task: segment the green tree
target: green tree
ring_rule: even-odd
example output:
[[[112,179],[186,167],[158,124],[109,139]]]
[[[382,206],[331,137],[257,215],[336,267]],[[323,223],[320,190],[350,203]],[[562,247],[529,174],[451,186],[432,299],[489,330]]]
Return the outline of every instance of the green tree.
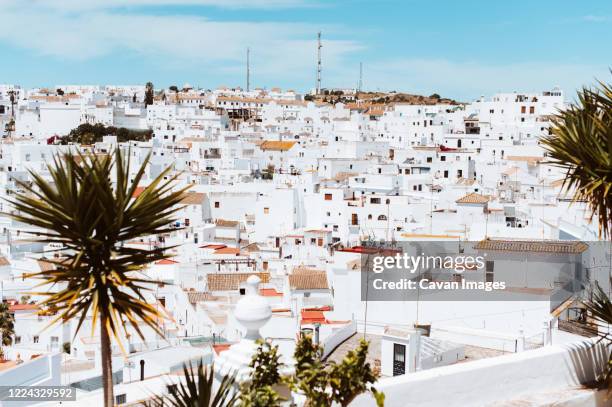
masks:
[[[14,328],[14,315],[10,311],[9,304],[2,302],[0,305],[0,353],[2,356],[0,359],[2,359],[4,354],[2,348],[6,346],[10,346],[13,342],[13,337],[15,333]]]
[[[16,92],[13,90],[9,90],[8,92],[9,98],[11,105],[11,118],[13,118],[15,117],[14,110],[16,99]]]
[[[163,337],[157,322],[162,317],[155,306],[146,302],[142,292],[150,288],[149,281],[141,278],[138,272],[150,263],[169,257],[164,248],[132,248],[123,244],[128,241],[146,236],[156,235],[172,231],[173,216],[183,198],[185,189],[172,190],[176,176],[167,177],[172,168],[167,168],[134,199],[134,191],[142,179],[149,161],[149,156],[131,178],[129,153],[125,156],[117,149],[113,154],[98,156],[68,153],[55,157],[48,167],[50,181],[32,170],[29,174],[33,183],[19,183],[24,192],[17,192],[10,202],[17,212],[8,215],[15,220],[45,230],[40,233],[42,242],[60,244],[66,256],[60,261],[55,261],[55,269],[33,273],[27,276],[43,280],[43,284],[61,288],[54,292],[47,291],[34,294],[46,297],[40,305],[56,309],[58,313],[51,323],[77,319],[76,332],[80,329],[87,315],[92,315],[92,328],[99,327],[105,407],[114,406],[112,375],[111,338],[116,338],[130,326],[143,338],[139,321],[143,322]]]
[[[145,106],[151,105],[153,104],[154,96],[154,87],[152,82],[147,82],[145,86],[145,97],[144,102]]]
[[[234,387],[235,383],[235,376],[224,376],[215,391],[214,378],[214,366],[207,367],[200,361],[194,369],[191,363],[183,365],[183,374],[185,381],[170,386],[167,395],[159,396],[155,396],[153,400],[145,405],[149,407],[230,407],[234,406],[238,399],[238,395]]]
[[[250,379],[241,386],[240,403],[240,407],[274,407],[279,406],[282,400],[278,393],[273,387],[281,382],[280,369],[282,365],[280,361],[280,356],[278,352],[278,346],[273,346],[268,342],[260,339],[257,342],[258,347],[249,366],[253,369]]]
[[[332,400],[338,403],[342,406],[347,406],[360,394],[367,391],[371,392],[375,398],[378,406],[384,405],[384,394],[377,391],[372,385],[377,379],[373,372],[370,365],[366,360],[369,345],[368,342],[362,339],[357,349],[350,350],[340,363],[332,363],[329,370],[330,382],[330,386],[332,390]]]
[[[61,139],[64,144],[70,143],[87,144],[91,144],[102,141],[104,136],[109,135],[116,135],[118,142],[137,141],[149,141],[152,135],[152,130],[134,130],[121,127],[119,128],[112,126],[105,126],[100,123],[93,124],[85,123],[80,125],[76,128],[71,130],[69,134]]]
[[[323,349],[318,345],[314,344],[310,335],[303,335],[296,345],[294,352],[294,358],[296,362],[296,367],[295,377],[289,380],[293,389],[303,393],[307,399],[308,406],[324,406],[329,405],[329,401],[330,395],[328,391],[329,381],[322,358],[323,354]]]
[[[567,109],[560,112],[554,117],[550,135],[543,139],[542,143],[553,163],[565,171],[564,187],[573,193],[573,199],[586,201],[594,218],[598,219],[600,236],[610,237],[612,222],[612,86],[599,82],[599,88],[592,89],[584,88],[578,94],[578,101]]]
[[[377,406],[384,407],[384,394],[376,390],[372,385],[376,382],[377,378],[366,359],[368,350],[368,342],[361,340],[357,349],[349,351],[340,363],[332,362],[326,365],[322,360],[323,351],[320,346],[313,343],[309,335],[303,335],[296,347],[294,354],[296,362],[296,369],[295,378],[290,379],[293,389],[301,391],[306,397],[308,406],[316,407],[331,406],[334,402],[344,406],[349,405],[357,396],[365,392],[370,392],[374,396]]]

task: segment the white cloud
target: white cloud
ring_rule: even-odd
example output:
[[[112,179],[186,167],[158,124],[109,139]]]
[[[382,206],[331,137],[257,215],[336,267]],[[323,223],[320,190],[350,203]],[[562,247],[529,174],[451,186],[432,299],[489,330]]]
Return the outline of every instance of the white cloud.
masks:
[[[422,94],[439,93],[446,96],[469,99],[498,92],[527,91],[542,91],[558,85],[570,93],[581,86],[595,83],[595,78],[607,78],[609,74],[608,67],[585,64],[542,62],[501,64],[494,65],[477,62],[460,62],[441,59],[418,59],[399,59],[382,61],[364,66],[364,86],[368,89],[393,89]]]
[[[605,16],[597,15],[587,15],[582,17],[583,20],[589,22],[593,22],[597,23],[601,22],[605,22],[610,20],[609,17]]]
[[[58,10],[52,7],[32,7],[30,3],[0,3],[0,11],[3,15],[3,23],[0,27],[0,42],[27,49],[43,56],[79,61],[125,53],[140,55],[156,65],[172,67],[175,71],[178,65],[185,68],[202,67],[203,72],[229,72],[243,68],[245,50],[248,45],[252,50],[254,76],[268,76],[280,79],[301,78],[305,81],[313,75],[316,51],[315,42],[316,33],[321,27],[308,24],[273,22],[218,21],[191,15],[164,15],[160,16],[122,11],[117,9],[91,9],[74,11]],[[341,66],[344,57],[349,53],[361,48],[359,44],[349,41],[326,39],[323,47],[328,69]],[[276,3],[297,3],[297,0],[254,0],[260,5]],[[161,3],[165,0],[132,0],[131,3]],[[183,2],[213,3],[213,0],[179,0]],[[230,4],[240,4],[243,0],[230,0]],[[322,27],[331,32],[338,27]],[[39,0],[39,3],[50,3],[46,0]]]
[[[260,9],[284,8],[307,7],[316,5],[316,0],[27,0],[33,7],[42,7],[60,11],[75,11],[108,9],[132,7],[165,6],[207,6],[223,8],[237,8]],[[11,4],[24,3],[24,0],[0,0],[0,3]]]

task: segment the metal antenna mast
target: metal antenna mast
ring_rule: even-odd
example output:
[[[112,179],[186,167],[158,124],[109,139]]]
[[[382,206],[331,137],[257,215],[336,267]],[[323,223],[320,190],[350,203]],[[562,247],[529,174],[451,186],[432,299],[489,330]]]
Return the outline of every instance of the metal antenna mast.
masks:
[[[321,39],[321,31],[319,31],[317,35],[317,78],[316,93],[318,96],[321,92],[321,70],[322,66],[321,61],[321,50],[322,46]]]
[[[251,48],[247,47],[246,54],[247,63],[246,78],[246,89],[248,93],[250,90],[250,49]]]
[[[360,62],[359,69],[359,79],[358,88],[358,92],[360,92],[362,91],[363,81],[363,66],[362,62]]]

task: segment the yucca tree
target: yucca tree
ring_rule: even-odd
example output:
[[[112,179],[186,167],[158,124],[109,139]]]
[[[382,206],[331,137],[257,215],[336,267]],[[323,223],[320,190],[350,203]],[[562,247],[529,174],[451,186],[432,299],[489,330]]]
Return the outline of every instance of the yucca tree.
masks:
[[[612,222],[612,86],[599,81],[599,88],[584,88],[578,94],[577,102],[559,113],[554,117],[550,135],[541,140],[554,164],[564,169],[566,173],[564,188],[574,193],[574,199],[586,201],[593,216],[598,220],[600,237],[606,238],[610,237]]]
[[[166,406],[175,407],[230,407],[235,405],[238,399],[238,394],[235,390],[235,377],[230,375],[222,378],[217,389],[214,389],[214,368],[211,366],[206,366],[200,361],[194,369],[191,363],[183,366],[184,381],[169,387],[168,395],[158,395],[150,402],[146,404],[149,407],[162,407]]]
[[[184,195],[184,189],[174,190],[176,176],[169,176],[170,167],[160,174],[134,199],[134,193],[145,172],[150,157],[146,158],[130,182],[130,159],[118,149],[107,155],[77,154],[68,153],[55,156],[47,167],[52,181],[47,181],[35,171],[28,172],[33,183],[19,183],[24,192],[17,192],[10,201],[16,211],[10,214],[14,220],[43,229],[39,235],[42,242],[60,244],[63,248],[64,257],[52,261],[56,268],[31,274],[30,277],[42,279],[41,285],[53,286],[57,290],[32,293],[46,297],[40,305],[59,311],[51,323],[77,319],[77,333],[88,315],[92,316],[92,332],[99,325],[105,407],[114,405],[112,376],[111,337],[117,339],[120,347],[119,334],[127,331],[129,324],[143,338],[138,322],[142,321],[162,336],[158,321],[162,317],[154,305],[147,303],[143,294],[150,286],[151,281],[144,279],[139,272],[150,263],[169,257],[164,247],[145,249],[124,246],[126,242],[137,238],[165,233],[174,230],[170,225]]]
[[[578,94],[577,102],[556,115],[550,136],[543,139],[544,146],[555,164],[566,170],[564,186],[568,191],[573,191],[575,200],[586,201],[591,211],[591,217],[598,220],[600,238],[610,239],[612,230],[612,86],[599,81],[598,88],[584,88]],[[600,340],[610,344],[612,338],[608,329],[612,321],[612,304],[608,295],[600,287],[596,281],[589,298],[584,304],[591,317],[596,321]],[[610,389],[612,384],[612,353],[610,353],[607,365],[599,381]]]

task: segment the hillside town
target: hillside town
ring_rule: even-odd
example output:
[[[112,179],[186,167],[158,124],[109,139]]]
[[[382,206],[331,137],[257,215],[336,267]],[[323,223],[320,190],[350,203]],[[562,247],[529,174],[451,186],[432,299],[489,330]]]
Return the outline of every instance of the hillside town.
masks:
[[[102,405],[101,341],[93,315],[57,322],[58,310],[42,305],[40,281],[31,275],[60,267],[64,248],[40,238],[46,231],[15,219],[15,197],[38,178],[54,183],[50,165],[65,153],[105,158],[118,150],[130,160],[129,184],[137,179],[132,198],[136,200],[161,173],[178,190],[189,187],[174,211],[174,223],[162,234],[122,242],[126,248],[167,249],[169,255],[138,271],[145,285],[144,300],[162,316],[155,323],[159,331],[140,323],[140,335],[132,325],[111,345],[115,405],[136,406],[183,380],[183,364],[201,360],[220,374],[238,371],[238,378],[249,378],[255,340],[261,337],[278,346],[284,370],[292,371],[295,346],[301,335],[310,334],[322,347],[324,361],[339,360],[363,338],[369,342],[368,361],[378,377],[375,387],[385,393],[386,406],[554,405],[575,406],[607,406],[603,393],[582,386],[597,376],[599,350],[594,345],[599,328],[586,316],[581,301],[596,280],[605,292],[610,292],[610,245],[600,240],[600,225],[585,202],[573,200],[564,169],[554,164],[540,141],[550,133],[554,115],[568,106],[570,100],[559,87],[532,93],[515,92],[486,95],[471,101],[457,101],[434,95],[421,98],[389,92],[366,93],[353,89],[318,89],[306,94],[287,89],[197,88],[189,84],[159,88],[148,85],[58,85],[42,89],[0,84],[0,299],[15,322],[9,340],[1,344],[0,386],[66,385],[76,390],[76,400],[61,405]],[[486,256],[480,268],[470,266],[445,277],[428,276],[427,281],[505,283],[490,297],[455,298],[446,290],[429,293],[423,285],[414,298],[371,297],[362,290],[369,275],[367,256],[425,248],[441,243],[461,253]],[[286,394],[286,405],[305,406],[302,394]],[[353,406],[376,405],[369,393],[354,399]],[[138,168],[146,162],[144,175],[137,177]]]

